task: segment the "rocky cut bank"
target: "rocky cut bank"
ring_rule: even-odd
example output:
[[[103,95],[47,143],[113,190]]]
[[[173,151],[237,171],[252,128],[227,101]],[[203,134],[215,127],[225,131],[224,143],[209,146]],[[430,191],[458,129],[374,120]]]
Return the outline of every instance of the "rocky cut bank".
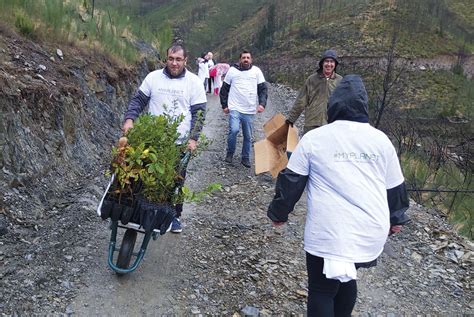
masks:
[[[139,74],[119,64],[115,64],[101,54],[70,46],[65,47],[41,46],[31,41],[19,37],[3,28],[0,33],[0,187],[3,194],[3,214],[7,214],[9,219],[34,225],[34,221],[43,217],[46,210],[51,209],[57,202],[58,197],[71,186],[78,186],[69,181],[75,179],[80,182],[84,174],[103,166],[104,157],[110,156],[111,147],[120,135],[120,115],[125,108],[130,96],[136,88]],[[19,192],[29,192],[28,200],[35,202],[29,205],[30,209],[15,208],[11,201]],[[148,73],[147,63],[143,63],[142,73]]]

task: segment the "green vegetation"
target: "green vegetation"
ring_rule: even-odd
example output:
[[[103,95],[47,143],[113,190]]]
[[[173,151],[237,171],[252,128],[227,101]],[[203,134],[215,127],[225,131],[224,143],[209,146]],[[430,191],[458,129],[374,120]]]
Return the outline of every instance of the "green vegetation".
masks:
[[[31,37],[34,31],[35,26],[33,22],[21,9],[17,9],[15,13],[15,25],[21,34]]]
[[[181,169],[185,168],[182,161],[188,143],[176,144],[180,136],[177,129],[185,116],[181,115],[176,118],[165,114],[157,116],[146,114],[140,116],[136,121],[133,128],[127,132],[128,144],[126,138],[121,139],[118,146],[113,149],[112,173],[116,175],[120,188],[115,192],[119,194],[141,194],[151,202],[158,203],[169,202],[173,204],[200,200],[206,195],[220,188],[220,184],[212,184],[202,191],[194,192],[187,187],[182,185]],[[143,185],[141,191],[137,193],[134,187],[140,181]]]
[[[253,16],[255,13],[265,1],[263,0],[242,0],[238,1],[222,0],[205,0],[201,1],[185,0],[180,1],[161,1],[155,5],[146,3],[141,6],[135,1],[129,6],[134,10],[143,11],[140,17],[148,26],[151,30],[155,30],[172,29],[174,34],[173,35],[184,39],[186,45],[192,55],[198,56],[204,51],[210,50],[222,42],[223,36],[231,30],[236,28],[246,22],[248,18]]]
[[[472,103],[474,96],[474,82],[462,75],[449,71],[442,70],[434,71],[430,70],[420,71],[409,71],[397,69],[396,71],[401,72],[397,80],[393,85],[389,95],[391,104],[390,107],[394,109],[401,109],[403,113],[413,118],[423,118],[427,120],[440,120],[454,117],[472,122],[474,118]],[[369,94],[369,99],[372,106],[380,92],[382,85],[384,72],[373,72],[373,68],[360,68],[349,70],[352,72],[362,74]],[[401,117],[401,112],[396,116]]]
[[[420,116],[435,117],[445,118],[455,116],[472,121],[473,117],[473,112],[472,101],[474,97],[474,83],[470,80],[461,75],[446,71],[427,71],[416,75],[416,81],[418,84],[418,94],[413,96],[413,101],[418,106],[410,110],[410,112]]]
[[[119,58],[126,62],[131,63],[140,59],[140,55],[133,42],[139,39],[154,45],[157,49],[161,48],[160,42],[165,46],[169,45],[171,34],[169,27],[161,32],[153,33],[140,19],[133,19],[113,7],[107,7],[102,9],[92,7],[92,0],[72,0],[68,1],[58,0],[0,0],[0,16],[3,20],[15,26],[22,35],[60,43],[70,42],[106,52]]]
[[[414,192],[412,196],[418,203],[436,208],[445,214],[454,222],[460,233],[465,235],[471,239],[474,239],[474,215],[472,212],[472,206],[474,206],[474,198],[471,193],[467,193],[462,191],[474,191],[473,174],[459,168],[455,162],[460,158],[453,158],[444,162],[433,160],[428,156],[420,154],[410,154],[402,156],[402,164],[407,185],[411,188],[423,188],[434,189],[434,192]],[[443,192],[443,190],[454,190],[454,191]]]

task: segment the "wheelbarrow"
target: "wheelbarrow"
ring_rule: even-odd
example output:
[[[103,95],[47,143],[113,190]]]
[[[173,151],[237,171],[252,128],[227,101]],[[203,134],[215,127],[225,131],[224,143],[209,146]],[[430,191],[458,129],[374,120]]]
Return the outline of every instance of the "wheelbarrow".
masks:
[[[131,197],[116,197],[110,193],[110,188],[116,186],[115,177],[113,174],[97,209],[98,215],[103,219],[110,219],[110,224],[111,234],[108,253],[108,266],[120,276],[135,271],[143,259],[148,245],[151,239],[156,240],[159,236],[164,234],[171,229],[171,223],[175,216],[175,206],[169,203],[157,204],[149,202],[139,194],[140,190]],[[191,156],[191,152],[186,152],[181,159],[179,166],[179,172],[185,170]],[[137,237],[139,233],[144,235],[140,248],[138,252],[134,252]],[[117,246],[117,235],[120,227],[125,230],[120,246]],[[182,185],[182,183],[176,186],[177,191]],[[118,254],[114,262],[114,258],[116,251]],[[130,265],[133,257],[135,257],[132,265]]]

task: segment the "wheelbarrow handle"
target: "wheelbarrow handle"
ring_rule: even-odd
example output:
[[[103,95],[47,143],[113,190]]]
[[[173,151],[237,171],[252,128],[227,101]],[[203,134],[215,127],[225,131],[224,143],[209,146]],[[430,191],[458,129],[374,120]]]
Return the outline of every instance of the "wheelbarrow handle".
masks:
[[[184,152],[183,156],[180,161],[178,168],[178,173],[181,173],[182,170],[186,169],[187,166],[192,155],[191,151],[188,151]]]

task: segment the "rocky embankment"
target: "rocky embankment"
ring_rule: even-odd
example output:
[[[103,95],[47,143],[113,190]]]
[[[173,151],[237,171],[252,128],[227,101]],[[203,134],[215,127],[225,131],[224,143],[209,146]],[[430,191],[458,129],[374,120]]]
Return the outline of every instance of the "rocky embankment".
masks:
[[[149,71],[145,66],[134,70],[111,62],[102,54],[78,47],[41,44],[22,38],[4,26],[0,24],[0,264],[0,313],[44,311],[48,311],[48,307],[57,307],[51,311],[62,311],[62,301],[70,292],[73,278],[83,264],[69,265],[81,258],[71,252],[70,246],[83,241],[86,248],[88,223],[93,220],[80,210],[92,208],[97,202],[81,194],[87,189],[98,192],[103,191],[96,184],[96,177],[104,172],[111,147],[119,135],[120,117],[142,74]]]
[[[62,58],[58,55],[57,47],[39,46],[0,29],[0,194],[0,315],[60,314],[85,316],[94,315],[212,315],[239,316],[304,315],[307,296],[305,262],[302,247],[302,236],[305,213],[304,198],[297,206],[287,226],[275,230],[266,217],[266,208],[273,195],[274,180],[268,175],[255,175],[237,162],[230,165],[224,163],[226,118],[219,109],[217,97],[209,96],[209,112],[205,130],[213,142],[189,167],[188,186],[197,188],[208,182],[220,182],[224,189],[199,204],[185,206],[184,230],[181,235],[166,234],[151,246],[163,252],[155,257],[151,249],[139,270],[120,280],[106,267],[108,225],[93,213],[107,181],[103,174],[108,164],[111,146],[119,134],[120,116],[143,71],[131,71],[77,48],[62,47]],[[439,315],[450,316],[474,314],[472,274],[474,245],[458,235],[440,214],[413,203],[408,212],[413,221],[399,234],[389,238],[389,251],[382,255],[377,268],[360,271],[359,295],[355,313],[364,316]],[[263,137],[262,124],[277,112],[286,112],[296,93],[282,86],[271,85],[268,109],[256,121],[256,139]],[[167,276],[156,275],[149,265],[167,267]]]

